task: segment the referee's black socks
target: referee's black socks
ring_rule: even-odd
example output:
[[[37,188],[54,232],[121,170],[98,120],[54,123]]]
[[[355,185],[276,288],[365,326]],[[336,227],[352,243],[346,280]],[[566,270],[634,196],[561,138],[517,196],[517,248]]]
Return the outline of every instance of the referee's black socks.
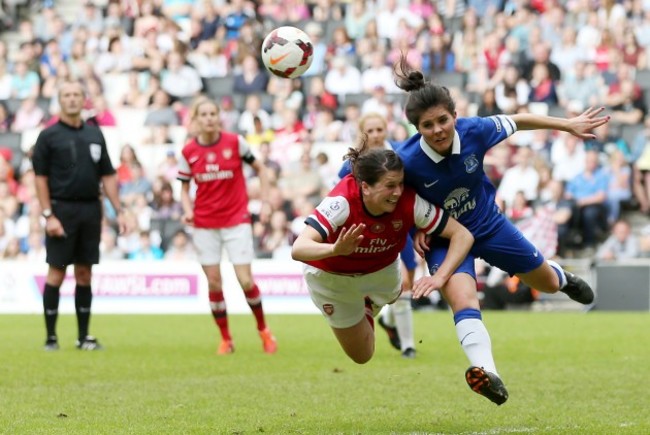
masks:
[[[92,298],[91,286],[86,286],[76,285],[75,292],[75,306],[77,319],[79,339],[81,342],[88,335]]]
[[[60,287],[53,286],[46,283],[44,287],[43,297],[44,317],[45,317],[46,329],[48,338],[56,337],[56,326],[58,315],[58,311],[60,296]]]

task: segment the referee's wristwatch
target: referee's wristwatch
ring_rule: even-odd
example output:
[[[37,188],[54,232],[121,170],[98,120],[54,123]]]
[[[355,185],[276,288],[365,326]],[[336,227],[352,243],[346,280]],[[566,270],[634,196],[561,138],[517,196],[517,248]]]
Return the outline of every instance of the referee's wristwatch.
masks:
[[[47,219],[54,215],[53,214],[52,210],[49,208],[42,210],[42,216],[46,219]]]

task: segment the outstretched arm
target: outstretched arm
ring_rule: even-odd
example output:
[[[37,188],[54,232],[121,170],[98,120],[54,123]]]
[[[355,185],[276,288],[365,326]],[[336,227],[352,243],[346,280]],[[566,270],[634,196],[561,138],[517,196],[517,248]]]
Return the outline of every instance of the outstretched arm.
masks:
[[[299,261],[304,261],[317,260],[330,257],[342,255],[348,255],[354,252],[364,238],[363,233],[366,227],[365,224],[353,224],[348,228],[343,227],[335,243],[328,243],[323,240],[319,232],[312,227],[307,225],[293,244],[292,249],[292,259]]]
[[[592,132],[592,130],[606,123],[610,120],[611,116],[599,116],[605,108],[603,107],[595,108],[591,107],[579,115],[572,118],[561,118],[529,114],[528,113],[511,115],[511,119],[516,123],[518,131],[519,130],[553,129],[567,132],[582,139],[595,139],[595,135]]]

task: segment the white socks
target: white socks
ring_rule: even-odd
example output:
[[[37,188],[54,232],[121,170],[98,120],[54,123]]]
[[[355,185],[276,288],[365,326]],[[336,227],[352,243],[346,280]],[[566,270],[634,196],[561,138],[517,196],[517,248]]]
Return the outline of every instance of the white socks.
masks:
[[[401,351],[411,348],[415,349],[413,321],[413,313],[410,300],[410,292],[405,295],[400,296],[398,300],[391,305],[389,307],[393,315],[395,324],[401,344]]]
[[[498,375],[492,354],[491,343],[490,336],[481,319],[477,318],[464,318],[456,323],[456,332],[461,345],[471,365],[481,367],[485,370]]]

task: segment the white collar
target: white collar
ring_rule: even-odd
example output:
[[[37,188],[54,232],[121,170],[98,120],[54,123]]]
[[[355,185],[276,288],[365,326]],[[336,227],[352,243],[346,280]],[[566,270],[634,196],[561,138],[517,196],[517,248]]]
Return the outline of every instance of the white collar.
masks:
[[[423,136],[421,136],[420,141],[420,146],[423,152],[432,160],[436,163],[440,163],[445,157],[436,152],[436,151],[427,144]],[[458,133],[455,129],[454,131],[454,138],[452,142],[452,154],[460,154],[460,141]]]

